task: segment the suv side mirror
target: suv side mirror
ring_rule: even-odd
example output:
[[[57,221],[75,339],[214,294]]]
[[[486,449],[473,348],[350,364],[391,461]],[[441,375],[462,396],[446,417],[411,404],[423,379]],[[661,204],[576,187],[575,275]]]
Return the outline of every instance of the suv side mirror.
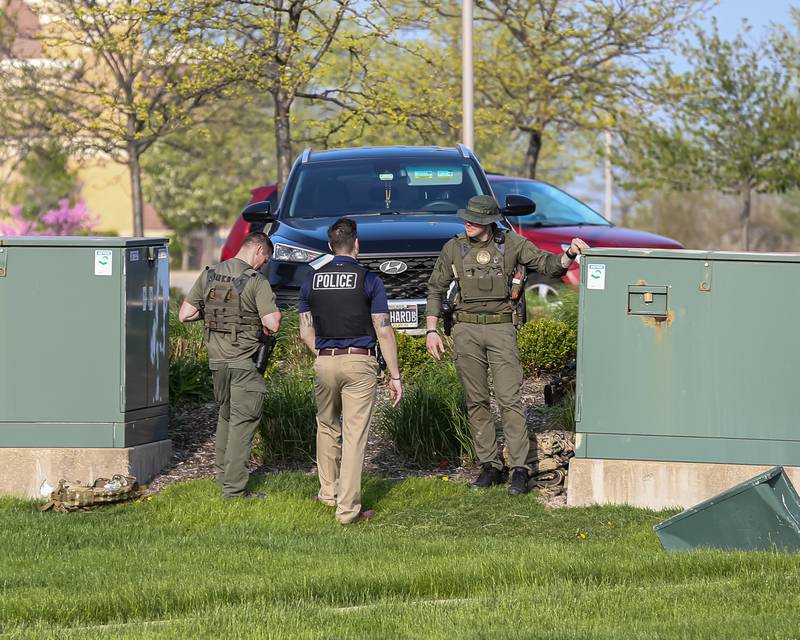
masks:
[[[271,206],[270,202],[265,200],[265,201],[256,202],[248,205],[242,210],[241,214],[245,221],[253,223],[270,223],[275,221],[275,217],[271,215]]]
[[[534,213],[536,209],[536,204],[529,197],[513,194],[506,197],[505,206],[500,212],[507,216],[524,216]]]

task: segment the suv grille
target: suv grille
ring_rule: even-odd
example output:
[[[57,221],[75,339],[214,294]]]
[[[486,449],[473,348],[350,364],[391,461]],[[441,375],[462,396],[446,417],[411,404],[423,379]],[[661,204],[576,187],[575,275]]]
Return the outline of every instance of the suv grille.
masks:
[[[438,255],[408,256],[372,256],[359,258],[359,264],[378,275],[385,284],[388,299],[427,299],[427,284],[438,256]],[[388,260],[403,261],[409,268],[401,274],[387,274],[380,271],[380,265]]]

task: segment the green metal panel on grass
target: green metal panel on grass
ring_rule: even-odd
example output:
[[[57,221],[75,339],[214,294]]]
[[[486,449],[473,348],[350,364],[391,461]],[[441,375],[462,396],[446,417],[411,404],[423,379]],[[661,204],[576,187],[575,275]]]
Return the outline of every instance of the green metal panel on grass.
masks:
[[[168,252],[165,239],[84,238],[80,237],[0,238],[3,271],[0,280],[0,445],[4,447],[130,447],[134,440],[166,438],[164,420],[153,420],[154,416],[168,414],[167,382],[162,371],[168,356],[166,340],[166,310],[168,302]],[[143,427],[136,410],[145,411],[149,426]]]
[[[800,335],[793,323],[800,313],[800,299],[794,294],[800,281],[800,255],[757,254],[629,249],[592,249],[582,258],[576,410],[579,457],[643,460],[697,461],[726,463],[800,465],[800,431],[795,397],[796,375],[800,367]]]
[[[700,548],[716,548],[728,550],[800,551],[800,498],[782,468],[778,466],[703,502],[655,526],[654,529],[665,549],[672,551]]]

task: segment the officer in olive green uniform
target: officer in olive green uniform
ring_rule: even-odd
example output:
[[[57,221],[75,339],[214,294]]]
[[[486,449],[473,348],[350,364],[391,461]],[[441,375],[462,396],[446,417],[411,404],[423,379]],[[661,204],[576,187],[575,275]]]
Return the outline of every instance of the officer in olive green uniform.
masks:
[[[255,431],[261,418],[265,393],[265,379],[256,369],[253,357],[259,347],[259,338],[263,333],[278,331],[281,315],[275,304],[275,297],[267,280],[259,271],[273,253],[272,243],[263,232],[253,232],[246,237],[240,250],[235,257],[203,272],[197,280],[179,310],[179,321],[184,322],[204,319],[210,367],[212,374],[215,400],[220,406],[216,435],[216,451],[215,468],[217,481],[225,498],[265,497],[245,490],[249,475],[246,468]]]
[[[559,255],[542,251],[517,233],[498,228],[494,223],[501,219],[499,207],[492,196],[480,195],[471,198],[466,208],[457,212],[465,221],[465,231],[446,243],[435,265],[428,284],[426,347],[437,360],[445,349],[436,328],[442,309],[443,298],[453,282],[457,283],[459,293],[455,300],[453,336],[455,366],[464,388],[472,434],[482,471],[474,486],[484,488],[501,482],[503,463],[499,457],[494,422],[491,415],[488,371],[491,366],[496,398],[501,410],[505,440],[512,469],[510,495],[526,494],[530,468],[528,464],[529,442],[521,399],[522,370],[519,357],[511,291],[511,280],[518,264],[554,278],[562,276],[579,252],[588,247],[581,239],[574,239],[567,253]]]

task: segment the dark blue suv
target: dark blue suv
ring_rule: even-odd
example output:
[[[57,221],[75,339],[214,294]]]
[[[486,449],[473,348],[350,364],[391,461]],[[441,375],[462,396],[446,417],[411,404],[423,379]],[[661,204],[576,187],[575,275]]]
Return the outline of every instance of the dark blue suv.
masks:
[[[492,193],[488,180],[475,155],[462,144],[454,148],[432,147],[401,147],[361,148],[313,152],[307,148],[295,162],[274,216],[276,220],[269,232],[276,249],[273,258],[265,268],[281,307],[296,305],[300,287],[309,272],[331,258],[327,242],[327,228],[336,219],[345,215],[357,222],[360,251],[358,259],[364,266],[380,275],[386,286],[393,325],[410,333],[423,333],[427,282],[439,252],[447,240],[463,230],[463,221],[455,214],[474,195]]]

